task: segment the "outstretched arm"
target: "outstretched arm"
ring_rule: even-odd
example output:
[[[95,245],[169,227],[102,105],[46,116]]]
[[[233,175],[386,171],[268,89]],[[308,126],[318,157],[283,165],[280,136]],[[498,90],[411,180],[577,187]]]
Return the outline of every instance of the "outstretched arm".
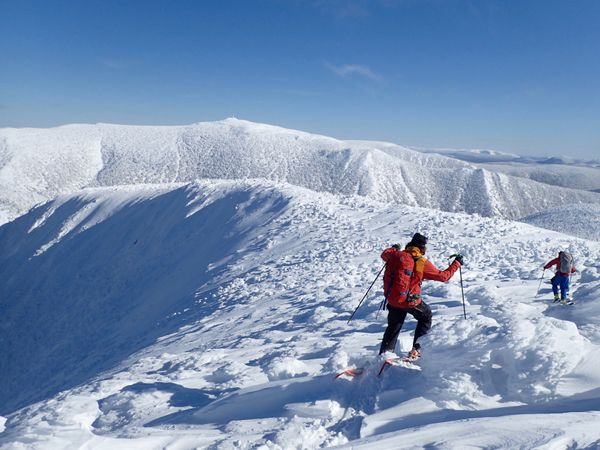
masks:
[[[559,264],[559,258],[555,258],[547,263],[544,267],[544,269],[548,269],[553,266]]]
[[[447,269],[442,271],[437,268],[431,261],[427,260],[424,267],[423,278],[427,280],[431,280],[443,282],[447,282],[454,274],[458,269],[460,267],[460,263],[458,261],[454,260]]]

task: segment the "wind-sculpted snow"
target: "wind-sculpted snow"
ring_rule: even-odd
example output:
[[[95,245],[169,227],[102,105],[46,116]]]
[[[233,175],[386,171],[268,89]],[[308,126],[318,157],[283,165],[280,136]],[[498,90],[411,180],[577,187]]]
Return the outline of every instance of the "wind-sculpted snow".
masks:
[[[188,126],[154,127],[108,125],[73,125],[50,129],[0,129],[0,220],[4,222],[20,215],[36,204],[52,199],[59,194],[72,193],[84,187],[156,183],[189,182],[199,179],[240,179],[257,178],[285,182],[319,192],[327,192],[344,195],[359,195],[386,202],[509,218],[517,218],[567,203],[600,203],[600,194],[555,187],[520,178],[497,174],[451,158],[417,152],[397,145],[377,142],[347,141],[233,119],[228,119],[220,122],[200,123]]]
[[[1,364],[0,404],[6,419],[0,442],[10,448],[259,448],[280,449],[325,447],[395,449],[400,441],[413,448],[453,448],[467,446],[494,448],[594,448],[600,441],[598,428],[600,396],[597,361],[600,356],[600,243],[499,219],[381,203],[362,197],[343,197],[265,181],[204,181],[196,183],[87,189],[39,207],[0,228],[0,328]],[[434,311],[433,329],[423,340],[422,371],[392,367],[377,378],[380,363],[376,355],[385,325],[385,314],[378,311],[383,289],[379,280],[349,325],[348,318],[381,267],[380,252],[393,242],[405,243],[416,230],[430,237],[427,256],[442,269],[457,250],[464,254],[465,320],[458,274],[447,284],[424,282],[424,297]],[[574,306],[553,305],[544,263],[566,248],[574,254],[579,271],[573,278]],[[333,374],[352,364],[367,368],[361,378],[334,380]],[[409,318],[400,337],[398,352],[409,350],[415,323]]]

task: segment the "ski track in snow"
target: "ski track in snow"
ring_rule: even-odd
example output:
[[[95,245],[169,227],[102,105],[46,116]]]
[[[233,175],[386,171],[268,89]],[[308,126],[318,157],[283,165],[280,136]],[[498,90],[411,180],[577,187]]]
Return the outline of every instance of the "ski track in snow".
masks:
[[[0,228],[1,347],[8,349],[0,363],[0,372],[6,375],[0,395],[6,422],[0,421],[1,448],[139,448],[278,449],[335,447],[348,448],[594,448],[600,444],[599,415],[600,297],[600,244],[506,220],[381,203],[364,197],[343,197],[272,182],[247,180],[87,189],[76,195],[65,195]],[[447,256],[460,250],[465,256],[464,279],[467,321],[464,317],[458,273],[449,283],[424,282],[424,295],[434,312],[434,327],[423,340],[422,372],[392,366],[377,378],[380,363],[376,355],[385,325],[385,315],[377,312],[383,294],[380,279],[350,325],[345,323],[382,265],[378,254],[393,242],[405,243],[416,230],[430,237],[427,256],[443,270],[448,262]],[[572,291],[576,306],[552,305],[547,270],[540,294],[536,295],[543,264],[566,247],[574,253],[579,273],[574,278]],[[366,367],[365,374],[353,380],[332,378],[337,371],[353,365]],[[408,318],[400,338],[400,351],[408,351],[415,322]]]

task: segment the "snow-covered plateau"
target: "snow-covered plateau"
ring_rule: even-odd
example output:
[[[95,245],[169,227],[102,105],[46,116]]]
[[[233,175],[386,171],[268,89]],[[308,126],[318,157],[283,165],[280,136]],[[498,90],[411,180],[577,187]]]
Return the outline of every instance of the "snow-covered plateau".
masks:
[[[461,161],[376,142],[343,141],[234,120],[183,127],[126,127],[107,125],[77,125],[48,130],[0,130],[0,194],[7,221],[0,228],[0,449],[312,449],[328,447],[363,449],[422,449],[488,448],[511,449],[600,449],[600,244],[590,231],[597,230],[598,194],[497,174]],[[377,354],[387,317],[378,308],[384,296],[379,278],[351,322],[347,321],[383,265],[378,255],[392,243],[406,244],[416,230],[430,237],[426,256],[443,270],[457,251],[463,254],[464,305],[459,272],[447,283],[423,282],[424,299],[433,309],[433,328],[421,341],[424,354],[415,367],[392,366],[378,376],[381,360]],[[554,304],[545,263],[566,248],[574,254],[577,271],[572,278],[573,305]],[[396,352],[408,352],[416,322],[408,318]],[[501,193],[522,209],[518,215],[503,214]],[[423,205],[416,191],[432,198],[456,199],[451,208],[441,202]],[[360,377],[334,376],[347,367],[365,368]],[[538,196],[553,194],[552,209],[542,208]],[[508,180],[505,192],[489,180]],[[509,220],[526,214],[529,224]],[[586,216],[592,224],[582,224],[574,216]],[[468,204],[484,208],[469,215]],[[400,185],[388,198],[386,186]],[[410,190],[418,180],[421,191]]]

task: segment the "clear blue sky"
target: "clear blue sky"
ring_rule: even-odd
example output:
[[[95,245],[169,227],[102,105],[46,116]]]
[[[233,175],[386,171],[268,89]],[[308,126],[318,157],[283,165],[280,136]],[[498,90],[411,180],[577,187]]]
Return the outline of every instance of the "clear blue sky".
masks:
[[[71,0],[0,0],[0,127],[48,127],[67,123],[180,124],[223,119],[230,116],[344,138],[378,139],[422,147],[487,148],[529,155],[554,154],[600,157],[600,0],[238,0]]]

